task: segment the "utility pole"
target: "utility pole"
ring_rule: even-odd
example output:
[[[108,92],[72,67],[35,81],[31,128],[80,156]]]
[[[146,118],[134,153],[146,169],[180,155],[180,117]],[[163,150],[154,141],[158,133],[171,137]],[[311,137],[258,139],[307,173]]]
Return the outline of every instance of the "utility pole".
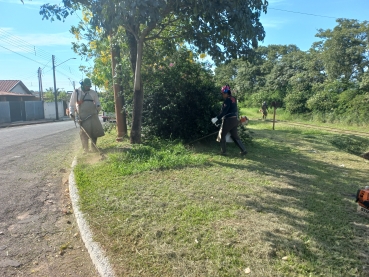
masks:
[[[58,111],[57,94],[56,90],[56,86],[55,69],[55,57],[56,56],[52,55],[52,60],[53,72],[54,88],[54,94],[55,106],[56,116],[56,120],[59,120]]]
[[[55,66],[55,57],[56,56],[52,55],[52,61],[53,71],[54,87],[54,94],[55,106],[56,116],[56,120],[59,120],[58,111],[57,95],[56,84],[55,71],[55,67],[60,65],[72,59],[77,59],[75,58],[70,58],[62,62]]]
[[[41,102],[43,99],[43,94],[42,79],[42,71],[40,67],[38,68],[38,72],[39,88],[39,98]]]

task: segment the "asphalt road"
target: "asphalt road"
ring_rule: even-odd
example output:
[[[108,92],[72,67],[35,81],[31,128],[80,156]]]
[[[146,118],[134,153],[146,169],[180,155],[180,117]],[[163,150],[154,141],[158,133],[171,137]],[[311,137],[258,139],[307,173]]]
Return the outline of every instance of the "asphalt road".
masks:
[[[73,159],[80,146],[78,131],[71,120],[59,122],[4,128],[0,129],[0,273],[0,277],[15,276],[98,276],[94,266],[82,242],[71,207],[68,188],[68,177]]]

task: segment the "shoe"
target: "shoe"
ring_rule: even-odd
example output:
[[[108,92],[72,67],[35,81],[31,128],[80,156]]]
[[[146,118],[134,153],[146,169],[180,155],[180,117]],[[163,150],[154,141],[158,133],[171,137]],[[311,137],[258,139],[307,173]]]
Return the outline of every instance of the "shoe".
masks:
[[[233,139],[235,143],[240,149],[241,150],[240,155],[246,155],[247,153],[246,149],[241,140],[237,140]]]

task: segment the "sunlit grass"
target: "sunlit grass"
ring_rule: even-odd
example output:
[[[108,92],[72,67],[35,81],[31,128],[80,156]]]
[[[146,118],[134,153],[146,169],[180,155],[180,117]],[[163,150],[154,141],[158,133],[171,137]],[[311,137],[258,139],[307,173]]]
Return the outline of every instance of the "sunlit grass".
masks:
[[[284,121],[300,123],[311,124],[317,126],[324,127],[335,128],[343,130],[350,130],[364,132],[368,129],[368,125],[358,124],[348,124],[344,122],[338,122],[322,121],[321,117],[310,115],[312,114],[294,114],[292,115],[283,109],[277,108],[275,112],[275,121]],[[258,108],[241,108],[241,114],[249,117],[251,121],[262,121],[262,114],[260,113]],[[270,126],[274,116],[274,108],[269,106],[269,111],[266,122],[269,122]]]
[[[357,188],[367,184],[369,164],[357,155],[369,145],[368,139],[303,128],[280,125],[273,132],[270,128],[270,122],[253,120],[249,126],[254,139],[248,146],[248,154],[245,159],[238,156],[234,145],[229,145],[230,155],[226,157],[218,155],[219,146],[215,141],[189,147],[176,142],[158,141],[139,146],[131,146],[128,142],[116,143],[114,133],[108,134],[97,142],[108,158],[95,163],[92,155],[82,157],[76,169],[76,178],[81,197],[81,205],[91,224],[95,238],[106,250],[118,276],[245,276],[250,269],[250,276],[366,276],[369,256],[368,219],[357,214],[354,198]]]

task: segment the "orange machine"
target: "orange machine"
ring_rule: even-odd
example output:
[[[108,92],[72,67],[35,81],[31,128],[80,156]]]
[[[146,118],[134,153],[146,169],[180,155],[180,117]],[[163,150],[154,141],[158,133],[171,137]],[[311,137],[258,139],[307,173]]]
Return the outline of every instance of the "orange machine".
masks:
[[[359,205],[357,210],[361,213],[367,215],[365,216],[369,216],[369,186],[367,186],[363,189],[359,189],[357,192],[356,197],[356,201],[358,204]]]
[[[356,200],[360,206],[365,208],[369,209],[369,188],[367,185],[364,189],[360,189],[357,191]]]
[[[249,119],[245,116],[241,116],[239,122],[240,125],[247,125],[249,121]]]

